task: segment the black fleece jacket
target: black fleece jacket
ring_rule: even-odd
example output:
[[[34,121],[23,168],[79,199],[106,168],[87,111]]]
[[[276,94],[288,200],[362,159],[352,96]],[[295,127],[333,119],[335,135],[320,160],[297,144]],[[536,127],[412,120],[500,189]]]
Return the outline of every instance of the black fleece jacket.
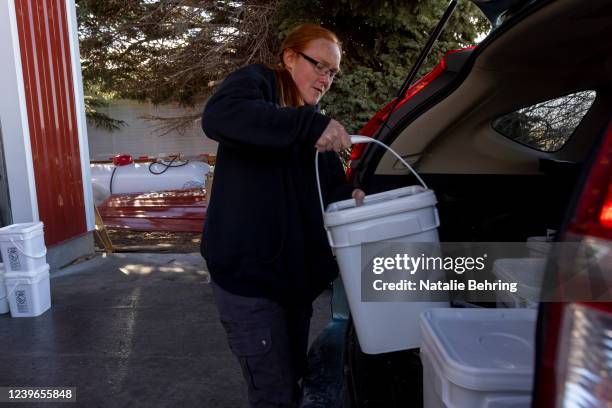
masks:
[[[337,275],[337,265],[328,244],[324,229],[316,184],[314,161],[315,155],[315,144],[330,120],[314,106],[292,107],[280,107],[275,74],[269,67],[257,64],[245,67],[228,76],[206,105],[202,119],[202,127],[207,136],[219,143],[211,201],[208,207],[202,240],[201,249],[214,282],[226,290],[239,295],[270,298],[285,304],[310,303]],[[352,189],[345,181],[341,164],[334,151],[319,155],[319,168],[325,203],[349,198]]]

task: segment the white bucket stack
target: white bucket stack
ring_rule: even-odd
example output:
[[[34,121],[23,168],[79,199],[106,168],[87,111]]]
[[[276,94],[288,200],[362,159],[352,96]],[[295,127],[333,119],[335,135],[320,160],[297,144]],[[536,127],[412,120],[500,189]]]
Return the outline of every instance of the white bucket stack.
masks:
[[[376,140],[361,136],[351,136],[352,143],[376,143],[385,147],[410,169],[423,186],[411,186],[367,196],[361,206],[355,207],[355,200],[347,200],[330,204],[322,214],[330,245],[335,252],[356,332],[362,351],[369,354],[376,354],[416,348],[420,346],[419,318],[422,312],[437,307],[448,307],[448,302],[407,301],[399,302],[362,302],[361,297],[361,244],[374,242],[413,243],[439,242],[437,228],[439,224],[435,195],[407,163],[396,153]]]
[[[5,286],[4,279],[4,268],[3,263],[0,262],[0,314],[5,314],[9,312],[9,305]]]
[[[43,226],[42,222],[14,224],[0,229],[0,250],[4,264],[4,277],[3,288],[8,301],[12,317],[32,317],[40,315],[50,308],[50,297],[49,266],[46,262],[46,248],[44,242]],[[0,299],[0,313],[2,306],[2,299]],[[0,297],[2,297],[2,290],[0,290]]]

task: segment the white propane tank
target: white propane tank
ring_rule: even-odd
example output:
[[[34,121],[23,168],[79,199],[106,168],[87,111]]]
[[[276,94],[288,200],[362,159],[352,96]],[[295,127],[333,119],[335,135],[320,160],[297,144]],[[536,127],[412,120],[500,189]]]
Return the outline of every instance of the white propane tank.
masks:
[[[176,161],[170,164],[169,160],[159,162],[134,163],[118,166],[111,164],[90,164],[93,191],[95,204],[99,204],[112,194],[136,193],[169,190],[183,190],[197,188],[204,188],[206,175],[210,170],[210,165],[197,161]]]

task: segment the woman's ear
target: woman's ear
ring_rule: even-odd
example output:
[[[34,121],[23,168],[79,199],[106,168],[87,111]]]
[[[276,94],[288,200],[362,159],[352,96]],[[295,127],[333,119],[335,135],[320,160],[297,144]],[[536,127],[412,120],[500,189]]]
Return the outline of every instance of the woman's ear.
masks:
[[[296,62],[297,57],[297,53],[293,50],[288,48],[284,50],[283,51],[282,58],[284,66],[285,66],[287,70],[291,72]]]

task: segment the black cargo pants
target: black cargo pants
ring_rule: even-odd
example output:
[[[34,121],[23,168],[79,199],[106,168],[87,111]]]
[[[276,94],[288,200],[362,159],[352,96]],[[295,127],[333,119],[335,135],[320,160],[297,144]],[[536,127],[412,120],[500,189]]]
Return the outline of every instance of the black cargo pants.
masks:
[[[302,392],[299,382],[304,375],[306,368],[306,358],[310,321],[312,314],[312,305],[301,307],[284,307],[270,299],[239,296],[225,291],[213,282],[212,286],[215,301],[220,315],[220,319],[226,331],[230,348],[239,360],[244,378],[248,386],[249,403],[252,408],[292,408],[300,406]]]

